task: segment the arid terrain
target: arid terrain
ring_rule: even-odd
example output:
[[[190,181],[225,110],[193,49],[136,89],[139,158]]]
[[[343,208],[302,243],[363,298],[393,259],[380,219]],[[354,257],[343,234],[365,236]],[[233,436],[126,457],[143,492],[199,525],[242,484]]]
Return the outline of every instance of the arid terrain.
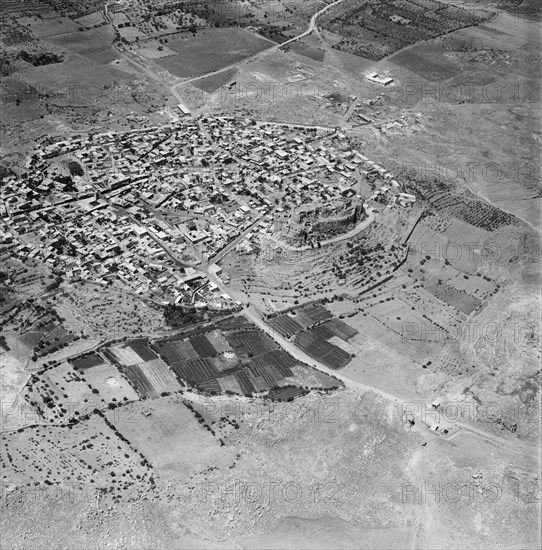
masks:
[[[541,358],[540,179],[542,22],[539,2],[532,0],[401,0],[249,1],[74,0],[7,0],[1,4],[0,67],[0,548],[37,550],[43,548],[302,549],[536,549],[541,545]]]

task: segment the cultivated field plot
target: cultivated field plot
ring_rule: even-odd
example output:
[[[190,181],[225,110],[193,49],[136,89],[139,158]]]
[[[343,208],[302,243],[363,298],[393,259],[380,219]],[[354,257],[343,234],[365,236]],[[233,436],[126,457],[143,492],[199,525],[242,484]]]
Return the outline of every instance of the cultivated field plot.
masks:
[[[35,18],[29,23],[29,27],[34,37],[39,38],[48,37],[67,33],[78,32],[79,26],[77,23],[66,17],[56,17],[52,19],[42,20]]]
[[[137,365],[137,367],[149,381],[151,384],[155,393],[159,395],[164,392],[174,392],[180,390],[182,387],[177,380],[165,362],[162,359],[158,358]]]
[[[270,43],[266,40],[239,28],[209,28],[193,37],[183,40],[168,41],[168,47],[178,52],[178,55],[162,58],[156,61],[161,66],[176,76],[180,77],[197,76],[225,67],[270,47]]]
[[[126,367],[119,367],[119,370],[141,397],[146,398],[157,397],[159,394],[154,388],[151,382],[144,373],[138,364]]]
[[[120,433],[140,452],[146,457],[156,470],[162,474],[167,473],[188,479],[193,474],[211,466],[230,465],[230,453],[220,448],[220,443],[197,422],[193,415],[177,395],[156,400],[136,403],[128,405],[123,410],[130,422],[122,422],[115,424]],[[109,411],[105,414],[113,424],[115,411]]]
[[[243,393],[240,383],[235,375],[229,375],[219,378],[217,381],[220,387],[221,392],[227,393],[232,393],[240,395]]]
[[[217,352],[209,341],[205,335],[196,335],[198,336],[190,337],[189,341],[198,356],[203,358],[215,356]]]
[[[424,284],[425,289],[439,299],[459,311],[467,315],[469,315],[483,303],[477,298],[468,294],[463,290],[459,290],[443,281],[437,281],[428,284]]]
[[[227,351],[231,351],[231,347],[222,333],[218,330],[214,330],[214,331],[206,333],[205,337],[209,342],[217,353],[223,353]]]
[[[78,357],[70,361],[76,370],[86,371],[85,370],[98,365],[105,363],[105,361],[103,357],[97,353],[92,352]]]
[[[492,205],[477,198],[472,197],[465,194],[459,194],[449,190],[444,191],[434,190],[426,194],[426,198],[430,205],[438,211],[450,216],[454,217],[469,224],[487,231],[491,231],[507,225],[518,225],[519,221],[516,217],[495,207]]]
[[[112,346],[104,353],[122,366],[130,366],[142,363],[146,360],[138,354],[134,349],[127,344],[121,344]]]
[[[451,341],[445,344],[437,358],[432,365],[429,366],[430,370],[443,372],[450,376],[454,377],[473,374],[476,370],[476,366],[471,363],[465,355],[461,352],[459,342]]]
[[[158,342],[153,345],[158,352],[168,363],[172,364],[184,361],[190,359],[198,358],[198,354],[188,340],[180,340],[174,341]]]
[[[519,33],[515,35],[500,31],[487,25],[481,25],[474,28],[463,29],[451,34],[449,39],[456,40],[461,44],[470,44],[481,50],[489,50],[494,49],[500,51],[505,50],[513,50],[524,45],[526,41],[526,36]]]
[[[193,359],[182,362],[172,363],[171,362],[170,367],[179,380],[185,380],[191,383],[197,384],[217,377],[219,373],[210,358],[205,359]]]
[[[45,41],[58,46],[101,64],[109,64],[120,56],[112,49],[110,45],[113,40],[114,36],[113,30],[109,27],[103,27],[99,29],[92,29],[87,31],[62,34],[55,36],[48,36]]]
[[[332,318],[332,315],[326,308],[319,304],[316,304],[305,307],[301,309],[302,313],[303,313],[312,320],[314,324],[327,320]]]
[[[278,347],[276,343],[268,336],[262,332],[257,330],[255,331],[243,331],[230,333],[226,335],[226,338],[234,350],[237,355],[248,357],[255,356],[272,350]]]
[[[308,392],[302,388],[294,388],[286,387],[284,388],[277,389],[269,392],[269,397],[276,400],[281,401],[288,401],[305,394]]]
[[[301,380],[311,379],[311,386],[319,388],[335,387],[337,383],[322,373],[323,379],[309,375],[304,370],[299,381],[292,369],[300,363],[279,347],[269,336],[242,317],[233,317],[217,323],[218,327],[183,340],[154,341],[153,346],[160,354],[177,379],[180,384],[186,383],[197,386],[201,390],[216,393],[231,392],[243,395],[264,392],[289,384],[296,386],[304,385]],[[345,332],[339,323],[334,331],[328,330],[332,336],[337,332]],[[313,313],[321,318],[325,314],[315,309]],[[143,372],[138,372],[139,380],[143,376]],[[133,369],[139,369],[142,365],[136,365]],[[143,381],[137,381],[141,386]]]
[[[282,314],[271,318],[267,321],[269,325],[281,335],[285,337],[288,337],[298,332],[302,331],[305,327],[300,324],[288,314]]]
[[[468,10],[431,0],[418,0],[406,2],[402,0],[392,0],[384,3],[377,0],[355,0],[332,8],[322,15],[318,22],[319,27],[343,36],[343,40],[334,47],[340,50],[374,60],[380,59],[406,46],[444,34],[454,30],[480,23],[487,19],[489,14],[482,11]]]
[[[445,331],[454,337],[460,333],[460,328],[466,317],[455,309],[447,304],[439,300],[433,295],[421,288],[407,289],[401,295],[401,300],[408,306],[424,317],[429,321],[441,327]]]
[[[148,340],[144,339],[139,339],[130,341],[126,345],[126,347],[132,350],[144,361],[150,361],[157,358],[157,356],[149,347]]]
[[[252,358],[251,363],[251,371],[253,366],[255,368],[254,372],[263,373],[262,369],[269,367],[274,367],[270,369],[270,373],[277,372],[281,378],[292,376],[291,368],[299,363],[292,357],[281,349],[276,349]],[[276,383],[279,380],[275,380]]]
[[[317,334],[321,334],[323,338],[327,339],[334,336],[338,337],[346,342],[358,333],[358,331],[339,319],[332,319],[319,325],[314,329]]]
[[[398,65],[429,81],[434,81],[447,80],[459,74],[462,71],[460,65],[452,61],[446,55],[446,50],[434,45],[419,45],[407,50],[400,52],[389,59],[389,61]]]
[[[313,329],[296,335],[295,344],[309,355],[333,369],[339,369],[345,367],[350,361],[352,357],[349,353],[323,339]]]
[[[86,27],[93,27],[96,25],[101,25],[106,23],[103,12],[99,11],[94,12],[82,17],[73,20],[81,26]]]
[[[66,486],[70,483],[91,484],[114,497],[122,495],[125,491],[137,489],[149,489],[152,471],[148,465],[142,465],[142,454],[131,449],[128,443],[122,440],[100,416],[94,415],[87,421],[76,423],[70,428],[50,426],[46,431],[38,426],[2,435],[1,458],[3,475],[10,474],[21,479],[30,480],[39,484]]]
[[[324,61],[325,53],[323,49],[316,47],[305,40],[301,40],[285,46],[296,53],[317,61],[322,62]]]

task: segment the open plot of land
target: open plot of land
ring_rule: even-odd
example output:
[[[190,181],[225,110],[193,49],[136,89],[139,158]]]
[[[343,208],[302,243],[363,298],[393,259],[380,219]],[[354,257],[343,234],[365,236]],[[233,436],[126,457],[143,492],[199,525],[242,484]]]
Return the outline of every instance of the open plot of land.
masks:
[[[57,35],[78,31],[79,27],[77,23],[66,17],[55,17],[54,19],[42,20],[36,19],[30,23],[29,27],[33,35],[37,38],[47,37]]]
[[[150,462],[159,473],[188,480],[192,474],[211,466],[230,465],[234,449],[230,452],[221,451],[220,443],[199,424],[180,398],[172,396],[152,401],[129,404],[123,411],[134,421],[118,423],[118,429]],[[115,411],[108,411],[107,415],[112,419]]]
[[[157,40],[149,39],[151,40],[145,40],[145,42],[139,43],[134,43],[132,46],[139,54],[148,59],[158,59],[171,56],[178,55],[175,51],[162,44]]]
[[[243,391],[236,376],[234,375],[228,375],[220,378],[218,380],[219,385],[222,392],[234,393],[239,395],[243,395]]]
[[[446,342],[438,356],[430,367],[431,370],[443,372],[450,376],[454,377],[472,374],[472,373],[476,371],[476,366],[462,353],[458,342],[454,341]]]
[[[113,30],[109,27],[105,27],[100,29],[92,29],[87,31],[68,33],[60,35],[47,37],[46,41],[101,64],[109,64],[120,56],[110,46],[114,36]],[[104,29],[109,29],[109,37],[105,34],[108,32]]]
[[[237,69],[231,68],[220,73],[216,75],[213,75],[199,79],[191,83],[191,85],[209,94],[213,94],[223,86],[230,82],[237,73]]]
[[[120,105],[125,105],[118,101],[118,96],[110,91],[113,82],[117,86],[133,82],[133,77],[111,66],[104,66],[85,58],[77,56],[71,56],[62,63],[40,67],[34,67],[20,72],[19,74],[22,80],[32,86],[38,85],[42,93],[50,92],[53,96],[56,104],[87,105],[99,101],[101,105],[108,102],[115,102]]]
[[[191,37],[185,40],[177,40],[168,42],[168,47],[178,52],[178,55],[157,60],[158,64],[178,77],[195,76],[207,73],[237,62],[269,47],[271,42],[238,28],[232,28],[216,29],[212,28],[206,30],[195,37]]]
[[[363,335],[369,336],[380,343],[383,348],[389,348],[395,351],[403,357],[421,365],[427,361],[433,359],[439,352],[443,344],[442,340],[444,336],[433,323],[414,313],[397,322],[393,327],[388,324],[388,318],[381,314],[377,305],[374,310],[370,310],[366,315],[360,313],[350,318],[348,322],[360,332],[348,342],[361,350],[363,345]]]
[[[84,376],[89,385],[94,389],[98,390],[100,398],[106,403],[120,403],[126,401],[134,401],[139,399],[138,395],[129,384],[112,365],[105,363],[87,368],[84,372]]]
[[[429,81],[449,80],[461,72],[460,66],[445,56],[446,50],[434,45],[420,45],[401,52],[390,58],[389,61],[403,67]]]
[[[133,42],[139,39],[144,39],[148,37],[147,35],[136,27],[130,26],[124,27],[119,29],[119,34],[129,42]]]
[[[4,479],[11,477],[34,482],[40,485],[59,485],[66,488],[71,483],[91,484],[116,496],[129,489],[149,489],[152,471],[149,467],[141,464],[142,457],[138,452],[134,452],[126,441],[121,440],[100,416],[93,415],[89,420],[75,424],[69,429],[65,427],[34,427],[2,435],[3,443],[1,447]],[[9,453],[5,455],[6,445],[9,444]]]
[[[66,421],[89,413],[95,408],[103,408],[105,404],[97,393],[92,391],[86,380],[85,376],[76,372],[70,363],[64,362],[37,377],[32,377],[25,390],[26,399],[42,419],[52,422]]]
[[[92,27],[96,25],[101,25],[106,22],[102,11],[97,11],[73,20],[80,25],[86,27]]]

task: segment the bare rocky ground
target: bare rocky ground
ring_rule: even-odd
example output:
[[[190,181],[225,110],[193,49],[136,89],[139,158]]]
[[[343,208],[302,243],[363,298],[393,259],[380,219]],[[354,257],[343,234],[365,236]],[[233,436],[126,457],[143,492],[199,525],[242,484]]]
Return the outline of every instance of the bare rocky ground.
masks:
[[[414,544],[418,547],[469,547],[486,548],[517,543],[530,548],[537,518],[539,482],[534,461],[522,455],[500,454],[460,438],[449,442],[425,431],[413,431],[402,421],[399,409],[370,394],[360,394],[345,390],[326,397],[308,396],[293,403],[278,405],[271,416],[256,405],[244,410],[239,428],[225,438],[226,447],[216,447],[216,462],[224,452],[236,458],[217,467],[207,467],[188,478],[174,467],[155,471],[156,488],[132,499],[128,496],[113,506],[108,497],[99,497],[90,490],[59,493],[52,487],[43,487],[39,496],[29,489],[4,492],[2,503],[2,542],[4,548],[83,548],[88,547],[129,548],[268,547],[272,538],[274,547],[287,547],[302,540],[314,547],[331,547],[331,538],[343,548],[391,548]],[[324,543],[315,540],[313,530],[321,530]],[[502,523],[502,517],[514,517],[515,521]]]
[[[223,433],[224,447],[189,416],[182,434],[202,432],[198,442],[206,449],[205,462],[193,441],[183,437],[183,459],[172,456],[168,468],[153,466],[154,488],[114,501],[88,484],[80,491],[58,493],[57,486],[65,481],[59,472],[51,485],[32,486],[36,478],[29,467],[21,485],[14,485],[2,470],[1,548],[322,548],[540,548],[540,417],[535,408],[523,411],[520,423],[512,416],[494,416],[481,425],[486,435],[466,431],[447,441],[417,425],[411,430],[401,417],[402,402],[391,404],[372,394],[344,389],[329,396],[310,395],[289,404],[277,405],[275,415],[255,405],[251,414],[229,414],[240,422]],[[455,81],[474,86],[475,100],[455,103],[423,93],[421,85],[429,81],[386,59],[376,65],[338,52],[321,63],[293,52],[274,54],[266,59],[239,67],[238,87],[208,97],[188,83],[179,92],[198,111],[336,126],[343,116],[326,96],[335,90],[360,96],[365,114],[378,122],[351,132],[351,143],[392,171],[398,165],[435,167],[435,162],[456,164],[464,174],[451,179],[454,186],[469,189],[526,223],[493,231],[483,244],[503,251],[497,261],[482,263],[481,272],[501,284],[504,290],[490,300],[479,321],[512,328],[509,337],[495,339],[492,332],[461,340],[461,350],[483,368],[468,380],[427,373],[408,389],[423,400],[432,392],[443,392],[460,400],[477,398],[486,409],[493,403],[502,411],[524,403],[536,405],[540,398],[540,325],[532,324],[540,309],[539,233],[539,183],[536,179],[536,148],[540,143],[540,121],[533,109],[533,70],[540,57],[539,39],[535,35],[530,47],[494,51],[475,38],[458,42],[454,36],[435,41],[464,72]],[[144,98],[131,96],[120,106],[112,100],[76,108],[45,98],[28,97],[19,105],[7,102],[0,131],[6,144],[2,150],[12,164],[20,160],[16,155],[46,133],[53,135],[108,128],[128,129],[127,112],[145,116],[149,125],[169,119],[165,104],[176,105],[162,81],[160,86],[125,60],[118,67],[127,75],[136,75]],[[93,338],[163,330],[158,312],[116,292],[104,296],[88,286],[59,293],[56,304],[68,321],[84,325]],[[26,379],[27,355],[20,361],[3,355],[2,359],[2,405],[15,398]],[[397,87],[377,89],[362,78],[370,68],[396,77]],[[491,82],[514,94],[504,102],[485,101],[481,91]],[[75,463],[78,452],[66,444],[62,461],[51,456],[56,471]],[[306,72],[298,94],[288,94],[289,78],[301,69]],[[507,177],[483,176],[484,167],[496,161]],[[100,86],[109,90],[110,77],[100,73]],[[385,127],[388,120],[401,120],[401,126]],[[105,304],[119,313],[114,318],[106,313]],[[278,275],[270,268],[265,285]],[[187,474],[187,460],[196,469]],[[394,377],[393,385],[402,384],[402,378]],[[293,301],[287,288],[285,303]],[[56,445],[53,429],[48,438]]]

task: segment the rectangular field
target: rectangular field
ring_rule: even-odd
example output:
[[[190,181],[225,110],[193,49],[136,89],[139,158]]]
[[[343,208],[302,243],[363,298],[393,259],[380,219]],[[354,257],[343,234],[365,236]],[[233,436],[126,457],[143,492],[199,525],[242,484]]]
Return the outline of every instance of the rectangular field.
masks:
[[[268,324],[281,335],[285,337],[288,337],[304,329],[303,327],[287,314],[283,314],[272,318],[268,320]]]
[[[219,372],[210,359],[206,358],[207,359],[193,359],[182,362],[172,363],[170,368],[180,381],[183,380],[197,384],[217,377]]]
[[[295,344],[312,357],[333,369],[339,369],[345,367],[351,360],[351,355],[323,339],[313,329],[296,336]]]
[[[266,352],[278,348],[277,344],[268,336],[264,333],[259,331],[241,331],[226,335],[227,340],[238,355],[251,356],[256,356]]]
[[[198,356],[203,358],[215,356],[217,353],[216,351],[205,335],[197,335],[189,339],[190,343],[196,352]]]
[[[168,47],[177,52],[178,55],[163,58],[156,60],[158,64],[176,76],[180,77],[197,76],[223,68],[270,47],[270,42],[240,28],[208,28],[185,40],[174,40],[168,43]]]
[[[138,450],[148,459],[154,468],[169,475],[188,480],[192,474],[210,466],[229,464],[231,458],[229,452],[223,450],[218,441],[200,425],[178,396],[171,396],[152,401],[128,405],[123,411],[124,416],[130,418],[130,422],[121,422],[117,424],[118,431]],[[115,411],[107,411],[106,415],[113,423]]]
[[[139,399],[138,395],[129,384],[119,373],[113,366],[107,363],[103,363],[86,369],[84,372],[84,376],[89,385],[99,391],[100,398],[107,404],[116,402],[119,403],[126,401],[134,401]]]
[[[136,366],[138,367],[151,384],[155,392],[159,395],[165,392],[169,393],[179,391],[182,387],[177,380],[165,362],[161,358],[157,358],[138,365]]]

